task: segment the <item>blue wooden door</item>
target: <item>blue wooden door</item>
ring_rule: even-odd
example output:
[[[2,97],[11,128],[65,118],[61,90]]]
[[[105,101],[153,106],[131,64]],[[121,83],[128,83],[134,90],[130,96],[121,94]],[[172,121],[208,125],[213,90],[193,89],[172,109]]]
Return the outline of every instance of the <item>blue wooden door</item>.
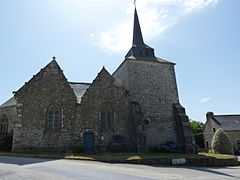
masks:
[[[94,133],[90,131],[89,132],[85,132],[83,135],[83,142],[84,148],[84,152],[88,154],[94,153],[95,150],[94,145]]]

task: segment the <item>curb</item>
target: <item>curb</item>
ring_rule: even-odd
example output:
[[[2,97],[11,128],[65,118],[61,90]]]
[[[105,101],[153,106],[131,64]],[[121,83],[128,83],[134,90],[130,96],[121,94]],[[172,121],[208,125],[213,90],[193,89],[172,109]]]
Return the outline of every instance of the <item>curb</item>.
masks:
[[[236,157],[237,158],[229,159],[225,159],[205,158],[200,159],[194,158],[168,158],[150,159],[152,158],[146,159],[126,160],[100,160],[92,158],[86,157],[80,157],[68,155],[56,155],[38,154],[34,155],[30,154],[8,153],[0,153],[0,156],[21,157],[30,158],[57,159],[73,160],[78,161],[91,161],[107,163],[116,164],[133,164],[140,165],[161,166],[185,166],[214,167],[238,166],[240,166],[240,159]]]

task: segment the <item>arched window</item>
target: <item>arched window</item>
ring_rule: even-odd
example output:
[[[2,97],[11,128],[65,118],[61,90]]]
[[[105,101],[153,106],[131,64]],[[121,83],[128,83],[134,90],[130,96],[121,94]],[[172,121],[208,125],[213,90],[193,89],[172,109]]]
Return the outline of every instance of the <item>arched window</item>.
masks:
[[[3,115],[0,119],[0,136],[7,136],[8,134],[8,117],[5,115]]]
[[[47,128],[50,129],[58,129],[63,128],[63,112],[62,108],[59,108],[61,107],[50,105],[52,106],[49,106],[47,113]]]
[[[110,130],[114,131],[114,122],[116,114],[115,112],[100,112],[100,116],[101,130],[103,131]]]
[[[101,132],[110,131],[114,132],[115,130],[115,126],[116,122],[115,122],[117,117],[115,116],[119,115],[115,112],[114,112],[112,104],[110,102],[106,102],[102,104],[101,107],[99,114],[100,127],[101,131]]]

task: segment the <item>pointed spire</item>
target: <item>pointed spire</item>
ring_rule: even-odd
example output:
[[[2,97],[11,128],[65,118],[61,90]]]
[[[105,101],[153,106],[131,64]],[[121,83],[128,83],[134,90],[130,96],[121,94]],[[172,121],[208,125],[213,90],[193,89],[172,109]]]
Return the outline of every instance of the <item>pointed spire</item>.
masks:
[[[134,19],[134,23],[133,38],[133,44],[131,45],[136,46],[144,46],[144,42],[141,29],[140,25],[137,11],[136,7],[135,6]]]
[[[143,37],[139,20],[137,11],[136,4],[135,5],[134,20],[133,37],[132,47],[129,51],[125,57],[127,58],[131,57],[140,58],[155,58],[154,51],[155,50],[144,43]]]

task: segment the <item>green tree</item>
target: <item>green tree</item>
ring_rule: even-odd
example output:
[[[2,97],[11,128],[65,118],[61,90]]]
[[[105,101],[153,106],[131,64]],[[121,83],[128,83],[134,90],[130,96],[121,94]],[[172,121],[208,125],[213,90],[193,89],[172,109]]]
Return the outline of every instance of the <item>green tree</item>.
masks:
[[[204,124],[201,122],[193,120],[190,120],[191,127],[193,134],[193,135],[195,139],[196,144],[201,148],[204,148],[204,143],[203,132]]]
[[[214,135],[212,141],[212,150],[214,153],[225,154],[233,154],[233,146],[229,138],[226,133],[225,133],[223,129],[222,130],[221,128],[217,130]]]

